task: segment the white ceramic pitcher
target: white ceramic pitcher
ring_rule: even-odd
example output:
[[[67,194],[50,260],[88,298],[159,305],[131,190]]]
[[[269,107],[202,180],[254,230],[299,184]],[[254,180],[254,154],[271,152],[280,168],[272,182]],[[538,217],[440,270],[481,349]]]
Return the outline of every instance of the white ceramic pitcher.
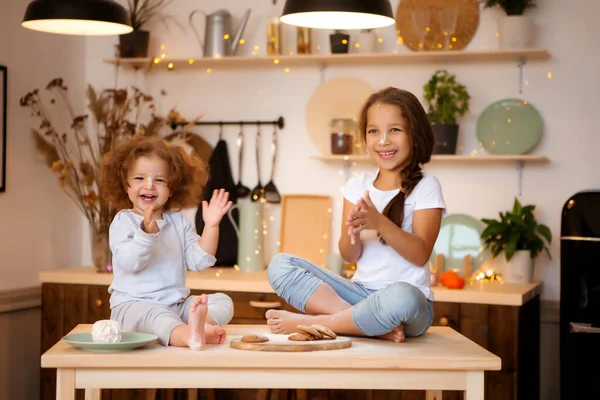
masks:
[[[263,270],[265,267],[263,259],[263,225],[264,202],[257,202],[243,201],[233,206],[227,213],[238,238],[238,265],[241,271],[252,271]],[[239,214],[239,227],[236,223],[231,213],[237,207]]]

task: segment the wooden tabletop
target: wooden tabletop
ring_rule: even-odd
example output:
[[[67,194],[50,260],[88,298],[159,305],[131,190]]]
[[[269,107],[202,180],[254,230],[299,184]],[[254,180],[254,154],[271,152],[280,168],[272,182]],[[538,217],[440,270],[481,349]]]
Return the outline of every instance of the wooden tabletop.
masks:
[[[42,355],[41,364],[43,368],[127,368],[148,369],[164,367],[209,369],[218,366],[231,366],[236,368],[313,369],[338,369],[436,370],[476,371],[487,370],[501,370],[501,359],[448,327],[431,327],[425,335],[417,338],[409,338],[403,343],[395,343],[376,339],[352,338],[353,344],[349,349],[297,353],[260,352],[237,350],[230,347],[229,342],[234,338],[240,337],[246,333],[266,333],[268,328],[263,325],[227,325],[228,337],[226,343],[219,345],[209,345],[199,353],[185,348],[165,347],[156,343],[152,343],[146,347],[127,352],[113,353],[94,353],[77,349],[65,342],[60,341]],[[82,324],[73,329],[71,333],[89,332],[92,326]]]
[[[432,287],[435,302],[450,302],[516,306],[520,306],[541,293],[542,285],[538,282],[526,284],[515,284],[496,282],[492,283],[479,281],[472,285],[467,284],[464,289],[447,289],[441,286]],[[188,272],[186,285],[191,289],[202,290],[262,293],[274,293],[268,281],[265,270],[248,272],[240,271],[233,268],[225,268],[213,267],[200,272]],[[53,283],[99,285],[108,285],[112,284],[113,275],[109,273],[98,273],[91,267],[72,268],[41,271],[39,275],[40,283]]]

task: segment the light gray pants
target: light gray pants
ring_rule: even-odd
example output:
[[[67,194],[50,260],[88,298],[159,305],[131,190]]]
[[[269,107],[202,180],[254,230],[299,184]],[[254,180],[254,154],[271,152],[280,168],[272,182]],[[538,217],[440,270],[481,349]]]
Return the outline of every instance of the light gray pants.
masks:
[[[341,298],[352,305],[353,321],[357,328],[367,336],[377,336],[390,332],[396,327],[403,323],[405,336],[419,336],[425,333],[433,321],[433,305],[417,287],[405,282],[397,282],[379,290],[372,290],[344,278],[301,258],[288,254],[282,253],[276,255],[271,261],[267,271],[270,284],[277,294],[301,312],[305,312],[306,302],[311,297],[318,286],[324,283],[332,287]]]
[[[149,333],[157,336],[162,344],[168,346],[171,333],[177,326],[187,324],[189,315],[189,307],[197,296],[189,296],[188,298],[172,305],[161,305],[143,301],[128,301],[117,306],[111,310],[111,320],[117,321],[120,325],[123,332],[132,332]],[[214,320],[218,326],[222,326],[230,322],[233,316],[233,303],[230,297],[222,293],[208,294],[208,316]]]

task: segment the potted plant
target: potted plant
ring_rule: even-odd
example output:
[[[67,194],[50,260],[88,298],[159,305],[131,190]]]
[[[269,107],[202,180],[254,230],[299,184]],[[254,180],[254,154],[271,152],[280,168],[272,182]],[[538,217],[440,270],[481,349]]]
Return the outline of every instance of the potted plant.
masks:
[[[499,22],[499,29],[500,46],[504,48],[526,48],[530,46],[531,38],[533,31],[533,22],[531,18],[523,13],[527,10],[536,7],[535,0],[483,0],[485,8],[499,7],[505,12],[505,16]]]
[[[428,107],[428,115],[433,127],[435,138],[434,154],[455,154],[459,128],[457,121],[457,116],[463,116],[469,109],[469,104],[470,96],[465,86],[456,81],[455,75],[451,74],[446,70],[438,70],[433,74],[428,82],[424,86],[424,98]]]
[[[132,33],[124,34],[119,36],[119,49],[121,58],[130,58],[134,57],[141,58],[147,57],[148,51],[150,32],[146,30],[142,29],[147,23],[161,15],[161,12],[174,0],[127,0],[128,11],[129,15],[129,22],[133,29]]]
[[[481,235],[485,247],[489,249],[492,256],[497,257],[503,252],[506,262],[503,277],[505,281],[516,283],[530,283],[533,277],[533,261],[544,249],[551,258],[548,246],[552,240],[551,230],[545,225],[538,223],[533,214],[536,205],[522,206],[516,197],[515,199],[512,212],[499,213],[500,220],[482,219],[483,223],[487,225]]]

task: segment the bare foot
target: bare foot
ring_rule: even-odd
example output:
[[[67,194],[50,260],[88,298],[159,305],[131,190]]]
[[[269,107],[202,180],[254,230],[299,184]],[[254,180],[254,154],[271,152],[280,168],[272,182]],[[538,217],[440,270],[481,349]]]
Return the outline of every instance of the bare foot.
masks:
[[[211,344],[221,344],[225,342],[226,337],[226,333],[225,329],[217,325],[212,325],[207,323],[205,326],[206,343]]]
[[[305,324],[310,325],[312,320],[315,317],[303,314],[299,314],[281,310],[268,310],[265,315],[267,319],[268,326],[272,333],[279,334],[288,334],[298,332],[297,325]]]
[[[206,331],[205,322],[208,309],[207,302],[207,296],[204,294],[195,298],[194,302],[190,305],[189,314],[188,325],[190,333],[189,346],[192,350],[200,350],[206,343]]]
[[[405,339],[405,335],[403,325],[399,325],[399,326],[395,328],[390,332],[386,334],[378,336],[380,338],[385,340],[389,340],[398,343],[403,342]]]

